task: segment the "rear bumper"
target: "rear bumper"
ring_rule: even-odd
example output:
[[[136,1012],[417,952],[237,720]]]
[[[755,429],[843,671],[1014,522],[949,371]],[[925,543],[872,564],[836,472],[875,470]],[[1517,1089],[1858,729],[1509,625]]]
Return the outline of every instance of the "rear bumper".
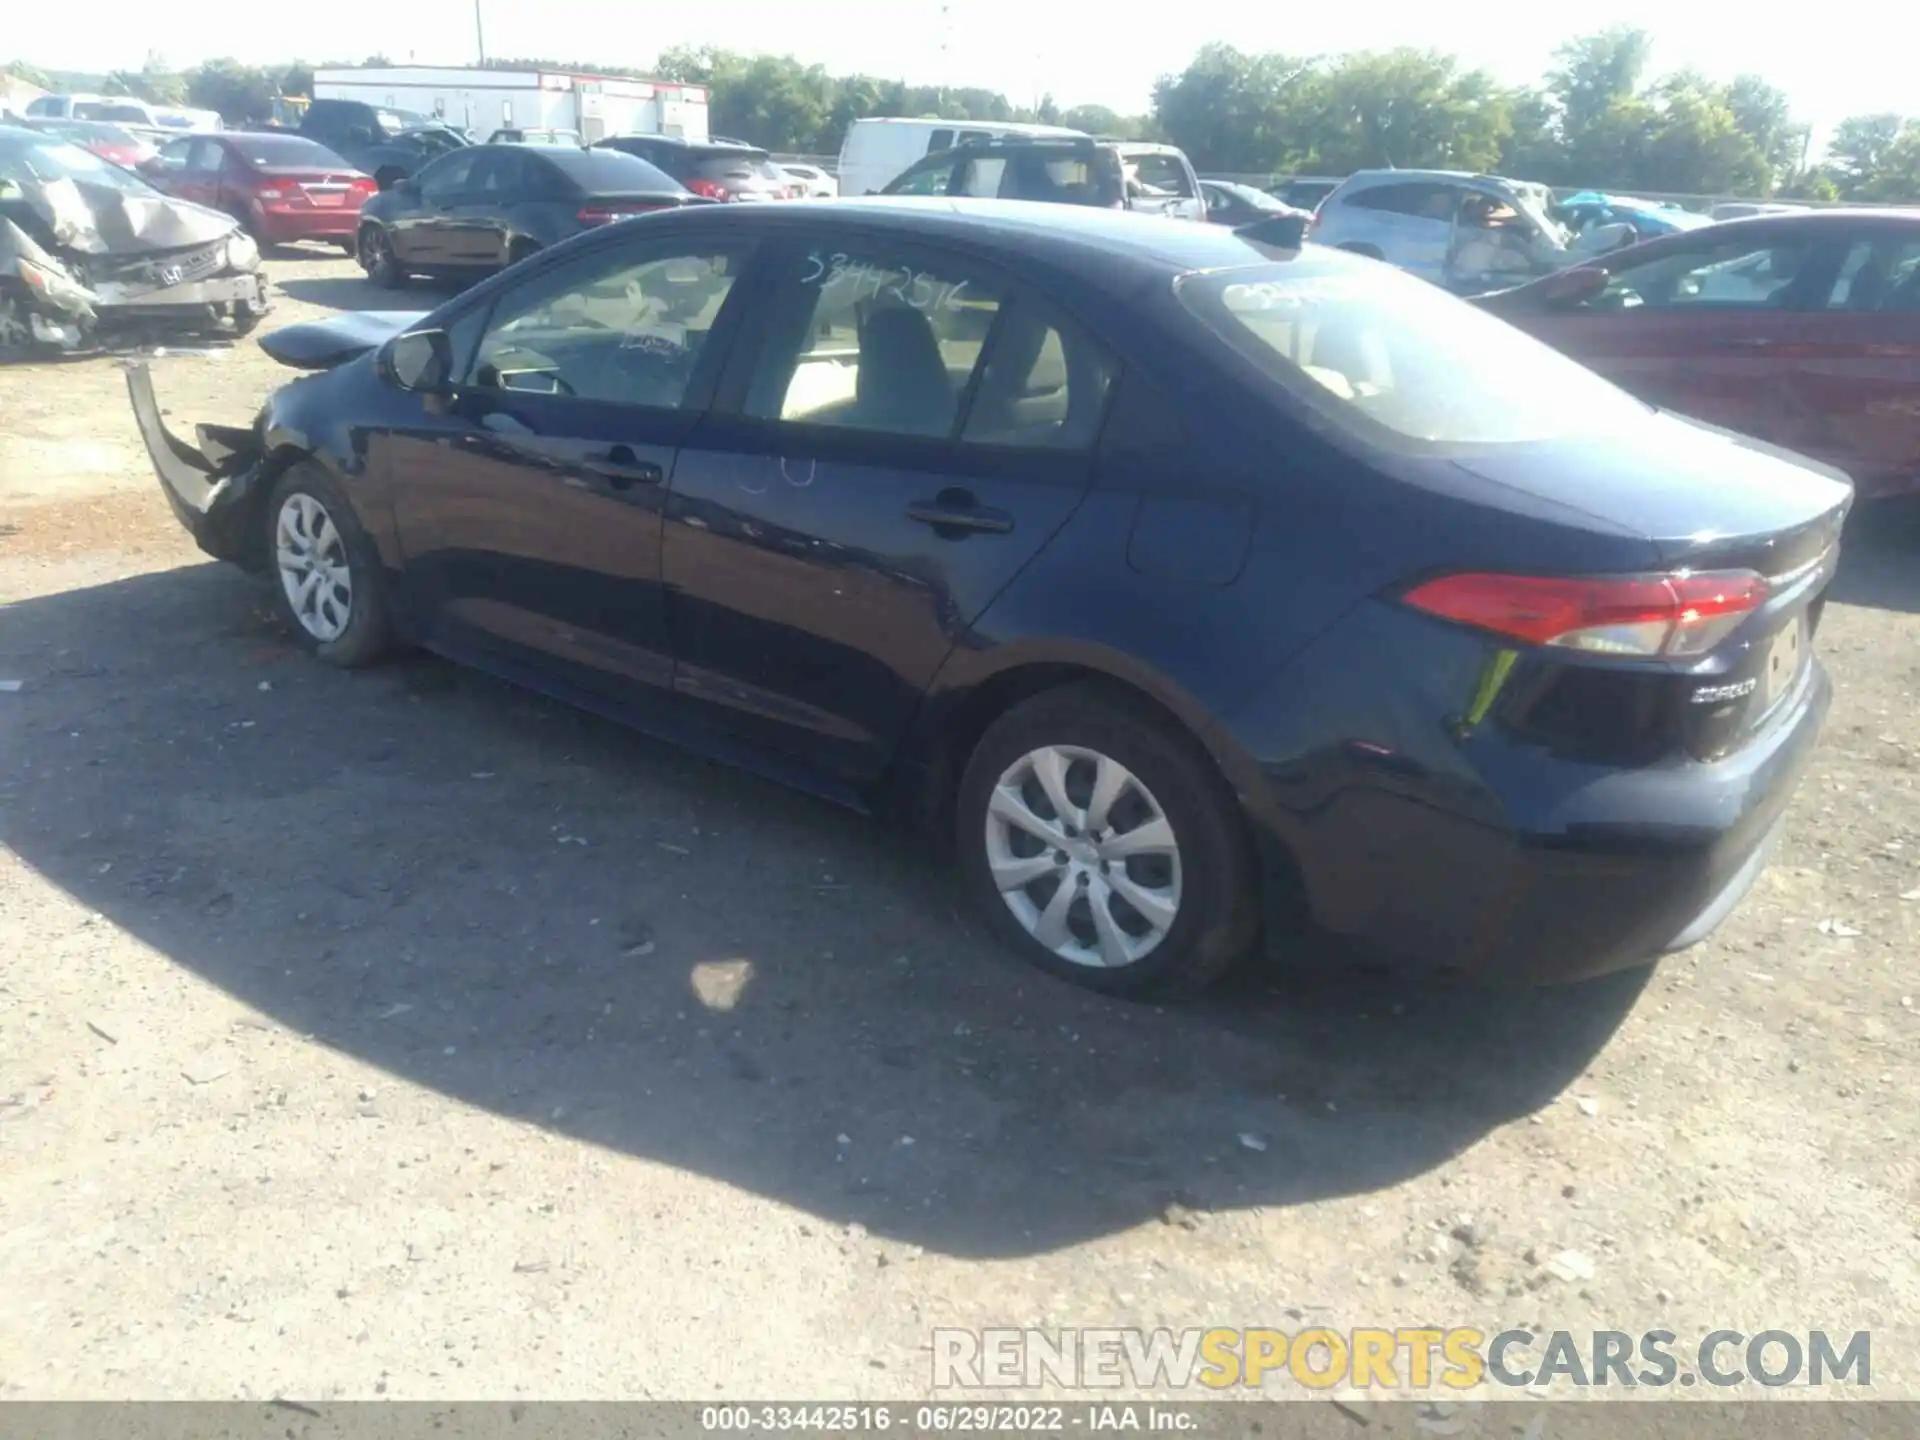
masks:
[[[137,364],[127,367],[127,385],[136,421],[162,490],[177,519],[203,551],[214,558],[252,568],[259,567],[257,524],[260,455],[251,431],[199,426],[200,449],[181,440],[167,429],[155,397],[147,365]]]
[[[325,209],[297,212],[262,212],[256,214],[253,227],[257,238],[266,243],[289,243],[305,240],[339,241],[353,238],[357,233],[360,216],[357,209]]]
[[[1347,943],[1360,957],[1465,978],[1518,983],[1564,983],[1645,963],[1705,939],[1741,901],[1763,871],[1830,707],[1831,683],[1817,657],[1765,727],[1725,758],[1627,769],[1584,764],[1506,739],[1489,726],[1461,737],[1442,718],[1458,712],[1425,696],[1404,668],[1372,672],[1349,645],[1343,668],[1312,677],[1313,703],[1295,702],[1291,684],[1232,719],[1232,731],[1252,753],[1293,757],[1260,764],[1265,791],[1245,797],[1267,865],[1271,941],[1284,948],[1288,900],[1303,901],[1314,926]],[[1338,715],[1339,741],[1300,743],[1330,715]],[[1459,683],[1444,678],[1434,688],[1459,693]]]

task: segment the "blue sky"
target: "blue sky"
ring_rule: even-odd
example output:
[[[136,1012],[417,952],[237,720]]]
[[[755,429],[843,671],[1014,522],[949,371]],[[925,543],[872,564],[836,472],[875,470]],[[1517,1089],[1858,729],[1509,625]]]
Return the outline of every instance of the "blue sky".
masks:
[[[488,50],[495,54],[545,54],[643,66],[668,45],[705,43],[795,55],[840,71],[861,70],[928,83],[981,83],[1028,103],[1046,89],[1064,103],[1099,102],[1124,110],[1143,109],[1156,75],[1181,68],[1201,42],[1220,39],[1247,49],[1312,54],[1404,44],[1447,49],[1509,81],[1533,80],[1548,66],[1552,48],[1576,28],[1614,22],[1645,27],[1655,35],[1657,69],[1694,66],[1722,79],[1747,69],[1764,75],[1792,95],[1798,115],[1824,129],[1847,114],[1883,109],[1920,113],[1920,84],[1913,59],[1920,36],[1920,6],[1894,4],[1835,11],[1832,24],[1805,22],[1804,11],[1723,0],[1622,0],[1601,9],[1499,0],[1470,4],[1277,5],[1231,0],[1186,0],[1164,7],[1040,5],[1024,0],[844,0],[830,5],[799,5],[790,0],[710,0],[696,5],[636,3],[632,0],[481,0]],[[19,57],[62,68],[138,67],[152,49],[176,66],[227,53],[249,62],[387,53],[397,61],[468,64],[475,56],[472,0],[327,0],[323,5],[264,0],[235,5],[116,3],[90,9],[82,26],[63,7],[28,2],[13,7],[0,37],[0,58]]]

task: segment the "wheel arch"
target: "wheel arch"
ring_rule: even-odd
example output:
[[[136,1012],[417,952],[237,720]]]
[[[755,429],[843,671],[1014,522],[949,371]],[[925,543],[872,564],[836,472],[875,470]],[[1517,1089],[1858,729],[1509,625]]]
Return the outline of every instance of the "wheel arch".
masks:
[[[1243,820],[1252,825],[1264,808],[1260,799],[1263,787],[1258,766],[1197,700],[1175,682],[1122,652],[1089,643],[1058,642],[1010,647],[950,661],[928,695],[896,770],[915,819],[942,844],[950,836],[953,803],[968,758],[993,722],[1019,704],[1041,693],[1075,684],[1094,684],[1142,708],[1186,738],[1203,754],[1235,800]]]

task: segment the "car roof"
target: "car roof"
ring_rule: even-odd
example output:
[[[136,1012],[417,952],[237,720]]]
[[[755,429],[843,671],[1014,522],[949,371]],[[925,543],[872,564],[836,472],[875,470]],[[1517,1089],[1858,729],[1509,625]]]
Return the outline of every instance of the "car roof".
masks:
[[[813,229],[829,233],[850,217],[868,231],[891,232],[905,239],[970,244],[1013,261],[1037,260],[1068,268],[1084,266],[1090,251],[1136,271],[1157,271],[1170,277],[1194,271],[1232,268],[1267,263],[1271,257],[1225,228],[1117,210],[1029,201],[943,197],[871,196],[841,200],[829,206],[726,207],[751,213],[729,214],[726,222]],[[1316,252],[1316,262],[1360,268],[1371,263],[1331,249]],[[704,210],[691,210],[658,217],[668,221],[705,214]]]

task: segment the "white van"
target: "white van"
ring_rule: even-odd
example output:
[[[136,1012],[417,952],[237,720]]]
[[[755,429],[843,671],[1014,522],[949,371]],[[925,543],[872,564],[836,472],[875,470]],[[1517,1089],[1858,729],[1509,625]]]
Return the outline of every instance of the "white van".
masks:
[[[1011,122],[967,122],[947,120],[879,117],[854,120],[845,138],[838,162],[839,195],[852,197],[876,193],[919,159],[962,143],[1009,136],[1085,138],[1084,132],[1058,126]]]

